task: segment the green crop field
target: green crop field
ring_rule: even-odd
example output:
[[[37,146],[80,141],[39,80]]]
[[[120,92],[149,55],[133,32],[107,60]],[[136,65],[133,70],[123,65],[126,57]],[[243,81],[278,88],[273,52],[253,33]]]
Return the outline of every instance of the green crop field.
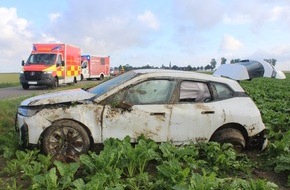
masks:
[[[140,189],[199,189],[203,190],[212,189],[223,189],[227,190],[236,189],[250,190],[289,189],[290,185],[290,79],[290,72],[285,80],[262,78],[240,82],[244,89],[255,102],[259,109],[267,129],[267,134],[270,141],[269,146],[263,152],[257,151],[248,151],[240,153],[235,152],[229,144],[222,145],[215,143],[201,143],[179,146],[174,146],[168,142],[159,144],[141,137],[136,145],[132,146],[129,137],[123,140],[112,139],[106,140],[104,146],[100,153],[92,152],[81,156],[80,159],[67,162],[56,161],[49,156],[44,156],[36,150],[23,151],[18,146],[18,136],[14,129],[14,119],[17,107],[24,98],[0,101],[0,189],[105,189],[126,189],[131,190]]]
[[[0,73],[0,88],[7,87],[15,86],[19,86],[20,85],[19,78],[19,73]]]

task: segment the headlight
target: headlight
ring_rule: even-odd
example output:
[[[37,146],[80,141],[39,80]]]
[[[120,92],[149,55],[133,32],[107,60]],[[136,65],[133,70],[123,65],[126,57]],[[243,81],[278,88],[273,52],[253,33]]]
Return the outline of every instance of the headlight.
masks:
[[[19,114],[26,117],[30,117],[36,114],[39,110],[40,109],[31,108],[19,107],[18,110],[18,114]]]

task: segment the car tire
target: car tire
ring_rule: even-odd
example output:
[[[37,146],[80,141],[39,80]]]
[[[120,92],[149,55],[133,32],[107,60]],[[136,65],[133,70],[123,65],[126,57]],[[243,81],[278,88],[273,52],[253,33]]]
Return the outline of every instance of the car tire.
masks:
[[[223,129],[219,130],[213,135],[212,140],[220,143],[229,143],[233,145],[235,150],[239,151],[237,152],[244,150],[246,146],[245,138],[244,137],[241,132],[237,129],[229,128],[225,128],[227,129]]]
[[[22,88],[26,90],[29,89],[29,84],[23,83],[22,86]]]
[[[77,157],[81,154],[89,152],[90,146],[90,139],[88,134],[86,130],[79,124],[73,121],[69,120],[63,120],[55,123],[50,126],[45,132],[43,136],[42,143],[42,149],[45,154],[49,154],[53,156],[68,157]]]

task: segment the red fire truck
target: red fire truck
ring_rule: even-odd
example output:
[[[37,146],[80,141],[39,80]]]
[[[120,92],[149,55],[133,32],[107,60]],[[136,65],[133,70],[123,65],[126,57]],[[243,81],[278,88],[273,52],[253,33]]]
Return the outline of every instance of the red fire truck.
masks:
[[[22,60],[23,71],[20,74],[20,82],[23,88],[23,89],[27,89],[31,86],[41,86],[56,87],[60,84],[75,83],[81,79],[81,52],[80,48],[72,45],[59,43],[55,43],[51,44],[33,44],[33,48],[31,53],[27,61]]]
[[[94,79],[98,79],[102,80],[105,76],[106,77],[110,76],[110,56],[103,57],[99,56],[89,55],[82,55],[81,58],[82,62],[81,69],[82,67],[81,79],[85,79],[89,80]]]

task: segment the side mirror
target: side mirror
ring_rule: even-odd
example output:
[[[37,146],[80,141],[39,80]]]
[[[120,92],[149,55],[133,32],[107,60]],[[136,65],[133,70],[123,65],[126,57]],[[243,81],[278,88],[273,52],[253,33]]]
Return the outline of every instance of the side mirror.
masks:
[[[24,66],[25,65],[25,61],[23,59],[21,65]]]

